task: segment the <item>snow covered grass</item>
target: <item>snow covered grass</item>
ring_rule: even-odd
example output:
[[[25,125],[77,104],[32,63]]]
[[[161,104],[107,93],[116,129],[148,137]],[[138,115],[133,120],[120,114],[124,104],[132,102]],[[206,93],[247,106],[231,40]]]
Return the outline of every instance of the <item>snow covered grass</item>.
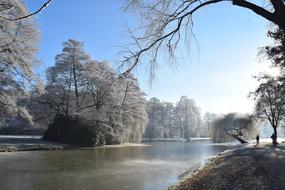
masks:
[[[169,188],[169,190],[185,190],[200,189],[207,190],[230,189],[238,190],[247,189],[283,189],[285,185],[284,176],[285,178],[285,144],[279,144],[277,147],[273,148],[271,144],[262,141],[260,145],[256,146],[253,144],[249,144],[240,148],[235,149],[223,152],[219,156],[211,158],[204,166],[193,172],[190,176],[186,176],[176,185]]]

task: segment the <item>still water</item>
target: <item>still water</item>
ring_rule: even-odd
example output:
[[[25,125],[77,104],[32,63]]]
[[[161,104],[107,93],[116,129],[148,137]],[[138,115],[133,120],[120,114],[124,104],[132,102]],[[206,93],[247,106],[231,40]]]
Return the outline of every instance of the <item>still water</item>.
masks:
[[[146,143],[148,146],[113,147],[77,150],[53,151],[18,152],[14,153],[0,153],[0,190],[13,190],[17,189],[26,190],[125,190],[160,190],[165,189],[179,180],[178,176],[189,168],[226,149],[232,148],[232,145],[223,145],[211,144],[210,141],[197,141],[193,142],[168,142]]]

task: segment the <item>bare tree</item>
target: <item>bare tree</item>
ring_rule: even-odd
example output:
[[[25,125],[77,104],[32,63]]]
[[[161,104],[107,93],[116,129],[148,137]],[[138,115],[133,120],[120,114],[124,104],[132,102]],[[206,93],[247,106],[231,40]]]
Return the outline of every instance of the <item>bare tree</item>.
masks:
[[[285,106],[284,89],[284,84],[282,84],[282,81],[266,75],[259,77],[259,79],[261,83],[257,89],[252,94],[255,98],[257,102],[256,105],[256,112],[258,116],[264,119],[268,120],[274,131],[273,136],[272,134],[273,145],[277,145],[277,128],[282,125],[284,118],[285,114],[284,110]]]
[[[8,11],[15,8],[21,2],[18,0],[3,0],[0,5],[1,6],[0,13],[0,18],[9,21],[17,21],[29,18],[39,13],[45,9],[45,8],[49,6],[49,5],[52,1],[53,0],[49,0],[44,3],[40,8],[35,11],[31,13],[27,13],[23,15],[16,15],[12,17],[7,16],[4,14],[2,15],[1,13]]]
[[[129,0],[125,9],[138,13],[139,17],[143,19],[140,32],[135,33],[130,30],[131,36],[134,42],[132,48],[128,48],[125,52],[125,55],[120,68],[125,68],[123,73],[127,73],[134,69],[139,63],[142,57],[146,58],[147,56],[150,63],[151,74],[152,76],[154,70],[160,50],[166,50],[170,58],[175,58],[175,52],[182,36],[188,36],[192,34],[193,20],[193,14],[203,8],[218,3],[232,3],[233,6],[244,8],[251,11],[273,23],[283,29],[285,28],[285,7],[284,0],[270,0],[267,5],[262,4],[262,2],[253,2],[245,0],[187,0],[183,1],[173,0],[155,0],[151,1],[145,0]]]

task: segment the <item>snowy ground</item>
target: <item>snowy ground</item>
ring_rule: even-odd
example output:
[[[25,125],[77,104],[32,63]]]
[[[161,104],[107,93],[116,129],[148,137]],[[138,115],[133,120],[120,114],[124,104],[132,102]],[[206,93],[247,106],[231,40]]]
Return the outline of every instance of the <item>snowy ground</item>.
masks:
[[[285,186],[285,144],[279,144],[277,147],[273,148],[271,144],[266,142],[271,140],[265,139],[258,146],[251,144],[243,147],[228,151],[226,151],[218,156],[210,159],[204,166],[197,170],[191,175],[186,177],[179,183],[175,186],[171,187],[170,190],[189,190],[196,189],[211,190],[228,189],[239,190],[256,189],[263,190],[268,189],[283,190]]]

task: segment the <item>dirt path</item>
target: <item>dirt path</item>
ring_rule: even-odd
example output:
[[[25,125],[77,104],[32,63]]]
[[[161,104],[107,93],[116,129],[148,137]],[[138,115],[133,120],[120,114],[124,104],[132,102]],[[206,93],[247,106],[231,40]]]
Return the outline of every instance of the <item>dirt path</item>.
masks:
[[[249,145],[246,147],[240,148],[225,152],[218,156],[209,160],[209,161],[206,165],[195,172],[190,176],[186,176],[178,185],[168,188],[172,190],[210,190],[252,190],[256,189],[261,190],[265,189],[280,190],[285,190],[285,145],[282,144],[274,148],[269,144],[263,144],[258,146]]]

